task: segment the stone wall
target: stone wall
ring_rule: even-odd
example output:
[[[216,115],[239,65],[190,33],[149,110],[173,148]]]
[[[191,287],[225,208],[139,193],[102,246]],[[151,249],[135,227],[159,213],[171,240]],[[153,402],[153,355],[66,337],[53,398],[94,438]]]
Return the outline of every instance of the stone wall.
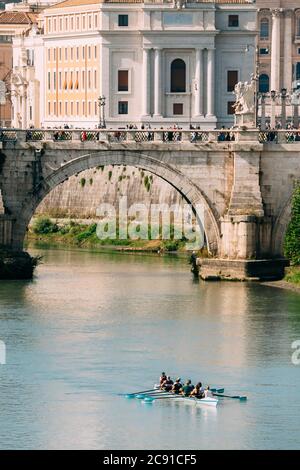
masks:
[[[113,166],[109,165],[104,167],[98,167],[94,169],[84,171],[75,176],[70,177],[67,181],[58,186],[49,193],[37,209],[37,214],[48,215],[52,217],[67,218],[77,218],[82,219],[95,218],[97,207],[102,203],[108,203],[115,206],[119,197],[126,196],[128,203],[128,207],[135,203],[156,204],[169,204],[167,205],[180,204],[182,201],[182,196],[168,183],[150,173],[134,167],[128,166]]]

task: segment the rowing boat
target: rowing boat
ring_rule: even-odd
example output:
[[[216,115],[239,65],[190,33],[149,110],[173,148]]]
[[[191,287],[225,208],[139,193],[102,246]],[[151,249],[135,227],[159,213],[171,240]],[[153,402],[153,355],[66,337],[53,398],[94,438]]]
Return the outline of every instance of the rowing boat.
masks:
[[[168,398],[172,399],[176,401],[195,406],[211,406],[216,407],[218,403],[219,400],[217,398],[209,397],[198,399],[198,398],[179,396],[181,395],[174,395],[173,393],[169,393],[162,390],[158,390],[159,386],[156,385],[153,387],[157,389],[157,395],[152,397],[146,397],[145,396],[144,401],[148,402],[155,401],[155,398],[162,399],[162,397],[167,399]],[[161,394],[162,396],[163,397],[158,396]]]

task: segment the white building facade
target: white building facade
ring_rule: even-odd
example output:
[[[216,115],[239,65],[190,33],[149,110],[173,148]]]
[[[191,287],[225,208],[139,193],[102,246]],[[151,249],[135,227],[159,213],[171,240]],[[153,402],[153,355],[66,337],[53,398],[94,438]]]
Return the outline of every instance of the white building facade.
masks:
[[[239,81],[249,81],[255,69],[257,10],[253,2],[247,0],[181,1],[176,3],[162,0],[130,0],[119,2],[115,0],[67,0],[44,10],[42,14],[43,34],[34,33],[25,38],[15,39],[14,50],[20,50],[22,42],[24,49],[35,50],[35,61],[32,71],[35,80],[34,103],[20,106],[27,117],[21,120],[23,126],[30,123],[44,127],[58,127],[67,124],[73,127],[96,127],[99,122],[98,97],[106,97],[105,114],[107,127],[119,127],[131,124],[147,124],[159,128],[177,124],[183,127],[196,126],[206,129],[233,125],[234,86]],[[14,52],[14,60],[19,61],[22,54]],[[40,96],[39,104],[37,98],[37,88]],[[16,119],[13,124],[20,126]]]

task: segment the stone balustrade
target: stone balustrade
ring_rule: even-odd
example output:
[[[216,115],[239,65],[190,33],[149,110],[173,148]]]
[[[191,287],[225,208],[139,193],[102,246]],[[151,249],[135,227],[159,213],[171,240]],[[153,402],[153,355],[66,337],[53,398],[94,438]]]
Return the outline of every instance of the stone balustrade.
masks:
[[[133,142],[138,143],[149,142],[184,143],[188,142],[197,144],[202,143],[216,143],[248,141],[253,141],[268,144],[282,144],[300,142],[300,130],[273,130],[263,131],[255,129],[242,130],[236,129],[205,130],[159,129],[145,129],[141,130],[133,129],[97,129],[93,130],[83,129],[30,129],[26,130],[18,129],[3,129],[0,135],[0,142],[31,142],[64,141],[79,141],[83,142],[88,141],[115,143],[128,143]]]

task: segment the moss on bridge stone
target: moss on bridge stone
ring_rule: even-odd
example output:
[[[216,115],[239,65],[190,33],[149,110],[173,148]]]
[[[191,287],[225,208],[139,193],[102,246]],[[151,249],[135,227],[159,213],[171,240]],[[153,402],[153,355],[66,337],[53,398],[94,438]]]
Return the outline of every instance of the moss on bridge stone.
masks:
[[[22,251],[16,251],[0,248],[0,280],[20,280],[31,279],[33,276],[34,270],[38,263],[40,259],[39,257],[33,257],[29,255],[29,253]]]

